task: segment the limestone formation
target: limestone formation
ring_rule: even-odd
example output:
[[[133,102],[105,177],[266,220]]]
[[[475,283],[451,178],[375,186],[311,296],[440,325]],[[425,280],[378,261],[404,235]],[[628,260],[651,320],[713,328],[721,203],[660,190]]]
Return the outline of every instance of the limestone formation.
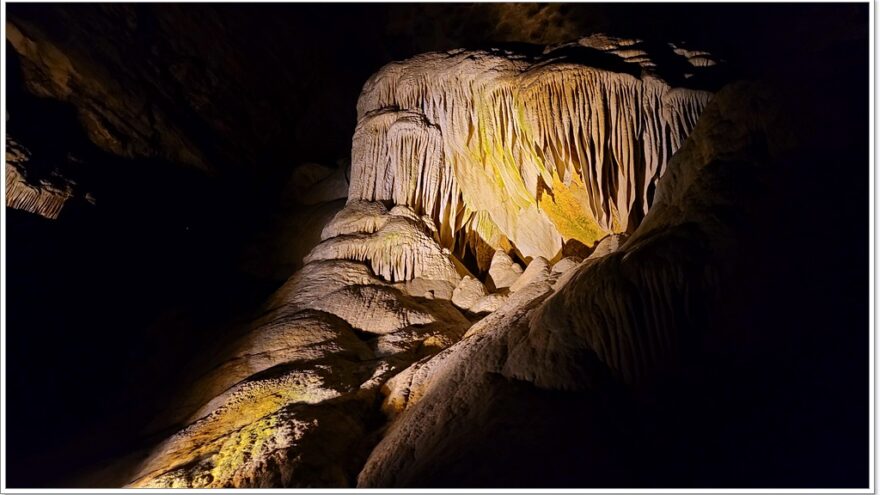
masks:
[[[469,311],[475,314],[482,314],[495,312],[507,302],[508,295],[504,293],[492,293],[484,296],[477,300],[469,309]]]
[[[375,232],[384,225],[388,218],[388,210],[382,203],[357,201],[359,202],[349,202],[344,209],[337,213],[330,222],[325,225],[321,235],[322,240],[346,234],[361,233],[370,234]]]
[[[618,250],[625,241],[627,237],[625,234],[612,234],[599,241],[593,251],[587,259],[593,259],[608,255]]]
[[[91,195],[85,195],[81,192],[77,193],[75,182],[63,176],[55,170],[38,178],[30,177],[29,169],[35,165],[31,162],[31,154],[26,148],[7,135],[6,140],[6,164],[5,169],[6,191],[6,205],[11,208],[19,209],[42,216],[49,219],[57,219],[65,205],[77,195],[84,196],[87,201],[93,202]]]
[[[553,287],[540,281],[512,293],[507,304],[473,326],[460,342],[433,357],[414,364],[384,386],[385,410],[396,418],[358,477],[360,487],[396,486],[400,487],[433,486],[444,482],[460,486],[478,486],[490,480],[486,473],[502,470],[508,474],[510,465],[527,466],[531,473],[515,480],[527,480],[538,472],[550,477],[571,454],[592,460],[574,479],[599,484],[625,482],[630,475],[612,460],[621,452],[600,433],[618,427],[612,415],[595,414],[605,406],[591,398],[602,396],[609,400],[624,390],[637,390],[697,351],[693,340],[720,338],[711,322],[725,284],[737,271],[724,263],[735,250],[742,224],[721,213],[733,208],[746,212],[750,199],[719,179],[737,173],[744,177],[767,173],[788,146],[778,110],[760,86],[743,84],[724,89],[708,107],[692,136],[668,166],[676,172],[661,179],[654,208],[623,246],[614,237],[604,244],[610,248],[566,271],[566,281]],[[555,448],[563,449],[546,460],[528,447],[542,444],[541,435],[553,435]],[[557,405],[540,414],[523,405],[558,399]],[[495,457],[480,448],[484,441],[492,444]],[[486,471],[473,470],[478,458]],[[754,142],[770,143],[769,148],[752,146]],[[566,435],[573,435],[580,440],[568,444]],[[504,435],[511,430],[521,433],[515,438]],[[571,415],[565,412],[570,407],[581,408]],[[498,441],[511,448],[497,449]]]
[[[29,183],[25,177],[23,169],[8,160],[5,168],[6,178],[6,206],[13,208],[28,211],[50,219],[56,219],[67,201],[71,198],[72,194],[70,187],[58,187],[46,182],[35,185]]]
[[[476,253],[484,243],[494,249],[516,248],[524,257],[556,258],[565,240],[575,239],[591,247],[606,234],[631,230],[648,209],[650,197],[672,154],[680,147],[709,98],[709,92],[675,87],[655,71],[658,58],[681,58],[693,72],[710,66],[702,52],[688,52],[666,45],[664,54],[655,52],[640,41],[596,36],[575,43],[549,47],[538,59],[500,50],[430,53],[385,66],[365,84],[358,106],[359,123],[353,139],[350,201],[387,201],[408,206],[435,219],[442,245],[460,254],[469,249]],[[478,255],[482,270],[488,260]],[[594,65],[583,65],[580,60],[592,60]]]
[[[523,272],[509,288],[510,292],[515,292],[533,283],[540,281],[545,281],[551,276],[550,266],[549,262],[543,257],[538,257],[532,260]]]
[[[453,292],[451,300],[456,306],[467,311],[482,298],[488,294],[486,287],[478,280],[468,275],[463,277],[461,281]]]
[[[418,298],[451,300],[456,286],[453,280],[439,280],[416,277],[410,280],[393,284],[401,291],[411,296]]]
[[[368,442],[369,425],[379,410],[370,408],[376,403],[379,387],[392,375],[417,360],[436,353],[460,340],[471,323],[449,300],[461,277],[450,255],[432,237],[429,220],[417,216],[409,208],[397,206],[390,211],[381,206],[354,203],[336,216],[325,229],[326,240],[311,252],[303,269],[294,274],[266,303],[262,315],[253,321],[239,339],[220,352],[211,367],[195,380],[187,393],[154,426],[155,430],[177,425],[179,430],[154,448],[137,470],[130,487],[351,486],[365,452],[358,450]]]
[[[493,257],[489,268],[487,281],[490,289],[497,290],[511,287],[523,273],[523,269],[518,263],[514,262],[508,254],[501,250],[498,250]]]
[[[457,283],[461,276],[457,267],[447,250],[441,248],[431,236],[431,229],[423,220],[413,214],[411,210],[401,208],[383,215],[381,206],[366,212],[360,212],[362,203],[353,203],[357,213],[349,219],[352,214],[347,208],[338,214],[345,222],[334,220],[325,229],[323,236],[337,235],[324,241],[306,257],[305,263],[328,259],[347,259],[370,262],[373,271],[389,281],[405,281],[418,277]]]
[[[462,437],[486,424],[486,404],[505,397],[492,388],[493,380],[519,380],[532,386],[569,390],[590,385],[595,364],[580,351],[593,348],[601,365],[630,380],[661,358],[635,347],[631,330],[613,335],[605,314],[622,323],[629,310],[599,296],[609,283],[613,289],[626,285],[614,278],[627,255],[617,233],[634,230],[647,211],[656,186],[709,98],[708,92],[673,87],[657,74],[654,54],[639,41],[595,36],[577,43],[549,47],[537,58],[500,50],[436,52],[386,66],[367,82],[359,100],[347,204],[323,228],[318,245],[303,259],[304,265],[267,301],[261,313],[194,383],[194,392],[170,408],[164,426],[174,425],[178,431],[154,448],[130,484],[142,487],[344,486],[417,485],[436,448],[441,461]],[[670,302],[652,291],[657,277],[676,277],[675,269],[637,258],[641,285],[659,306]],[[305,166],[299,172],[313,188],[335,176],[321,167]],[[587,260],[562,256],[563,246],[575,243],[594,254]],[[665,329],[649,344],[659,355],[668,350]],[[663,55],[701,61],[702,54],[678,53]],[[290,200],[308,202],[309,187]],[[578,320],[557,320],[570,313],[580,315]],[[558,308],[577,304],[577,312]],[[329,192],[342,183],[333,178]]]
[[[558,274],[562,274],[567,272],[573,269],[581,263],[583,259],[574,256],[570,256],[562,259],[555,263],[552,268],[552,272]]]
[[[403,295],[398,290],[385,286],[352,286],[341,289],[314,303],[316,309],[331,313],[335,313],[348,322],[352,327],[364,332],[382,334],[391,333],[411,325],[425,325],[435,321],[429,311],[421,305],[416,303],[403,303]]]

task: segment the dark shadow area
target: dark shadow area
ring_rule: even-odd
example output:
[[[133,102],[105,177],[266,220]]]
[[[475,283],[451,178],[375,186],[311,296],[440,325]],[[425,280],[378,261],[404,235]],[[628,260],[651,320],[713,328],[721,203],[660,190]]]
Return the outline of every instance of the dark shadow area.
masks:
[[[61,102],[31,96],[21,86],[14,53],[11,49],[7,75],[8,127],[10,134],[31,144],[35,161],[50,170],[57,167],[87,186],[97,199],[94,206],[81,201],[68,203],[56,221],[14,209],[6,209],[7,314],[8,400],[16,406],[9,408],[9,486],[47,486],[62,482],[98,461],[127,453],[137,442],[147,421],[161,411],[193,356],[210,347],[263,301],[276,284],[250,278],[236,267],[237,251],[260,215],[254,203],[220,180],[158,160],[126,160],[104,153],[89,142],[77,122],[75,110]]]

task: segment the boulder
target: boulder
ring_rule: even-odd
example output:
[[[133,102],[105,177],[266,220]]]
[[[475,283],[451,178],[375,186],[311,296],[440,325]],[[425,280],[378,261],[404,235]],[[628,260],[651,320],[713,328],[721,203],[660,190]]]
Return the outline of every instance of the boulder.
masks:
[[[492,259],[488,273],[487,284],[490,290],[495,291],[502,289],[511,287],[523,273],[523,269],[518,263],[514,262],[508,254],[501,250],[497,250]]]
[[[465,275],[453,292],[452,297],[452,302],[458,307],[464,310],[469,310],[475,303],[488,294],[485,286],[477,279],[469,275]]]

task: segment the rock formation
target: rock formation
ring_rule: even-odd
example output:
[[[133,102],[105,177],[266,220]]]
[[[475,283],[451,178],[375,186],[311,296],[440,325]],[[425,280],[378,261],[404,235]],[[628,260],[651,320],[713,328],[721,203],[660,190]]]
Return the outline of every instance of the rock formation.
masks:
[[[242,487],[480,488],[862,486],[867,380],[865,352],[864,250],[855,239],[867,220],[864,178],[853,172],[864,159],[867,98],[854,89],[864,82],[868,7],[590,6],[519,4],[352,6],[341,16],[334,7],[93,5],[79,8],[17,4],[7,12],[7,122],[7,216],[10,220],[10,394],[24,407],[10,407],[8,471],[16,486],[140,487],[161,488]],[[566,41],[607,27],[617,33]],[[722,84],[732,76],[765,81]]]
[[[478,254],[479,267],[484,269],[490,260],[482,244],[494,249],[514,249],[527,260],[539,256],[555,260],[566,240],[573,239],[590,246],[609,233],[631,231],[646,212],[656,184],[672,154],[680,147],[709,98],[709,92],[674,86],[715,63],[703,52],[689,52],[668,44],[663,51],[639,41],[593,35],[576,43],[549,47],[538,58],[502,51],[458,51],[428,54],[385,66],[366,83],[358,104],[359,121],[353,140],[351,201],[390,201],[434,218],[443,246],[462,256],[467,248]],[[664,80],[656,69],[655,57],[681,58],[690,71]]]
[[[627,469],[628,441],[609,409],[620,389],[638,391],[648,382],[693,357],[696,342],[720,337],[699,332],[711,332],[720,300],[730,280],[730,268],[724,265],[738,238],[734,232],[742,229],[719,214],[734,206],[742,209],[749,200],[741,191],[728,190],[718,178],[731,174],[767,174],[785,152],[787,141],[780,133],[780,114],[762,87],[740,85],[723,90],[712,101],[689,139],[668,165],[670,172],[661,179],[653,208],[626,244],[583,262],[554,288],[546,280],[534,281],[529,296],[510,303],[470,329],[464,339],[436,356],[413,365],[388,382],[387,407],[394,406],[396,418],[359,475],[359,487],[482,486],[499,482],[488,473],[504,470],[503,486],[603,486],[634,482],[640,475]],[[771,148],[758,151],[752,147],[757,140],[772,143]],[[552,442],[553,450],[530,450]],[[540,441],[544,434],[556,441]]]
[[[11,208],[27,211],[53,220],[57,218],[67,202],[76,197],[80,197],[94,204],[94,199],[89,193],[83,193],[76,183],[59,172],[56,167],[51,167],[49,173],[40,173],[40,169],[46,166],[36,167],[31,163],[31,154],[26,148],[7,135],[6,140],[6,163],[5,167],[6,185],[6,205]]]
[[[47,181],[35,184],[28,183],[26,176],[25,165],[29,159],[29,151],[7,137],[6,144],[6,203],[8,207],[25,210],[52,219],[56,219],[66,202],[71,196],[71,185],[64,183],[55,186]]]
[[[470,324],[448,301],[415,299],[375,276],[365,264],[327,256],[309,263],[279,290],[266,306],[264,315],[252,324],[243,337],[222,354],[218,365],[199,378],[184,401],[168,413],[167,423],[187,426],[158,446],[140,468],[131,486],[155,487],[236,486],[348,486],[356,473],[357,449],[364,448],[377,412],[372,408],[382,382],[420,357],[432,354],[458,340]]]
[[[358,106],[359,122],[353,138],[351,180],[348,203],[324,226],[319,244],[302,260],[306,264],[277,291],[258,318],[193,385],[192,392],[158,424],[183,426],[153,450],[132,481],[132,486],[157,487],[239,486],[345,486],[354,482],[375,438],[371,433],[386,415],[400,416],[360,476],[363,484],[384,484],[372,474],[389,449],[404,451],[396,432],[407,431],[412,411],[450,376],[476,369],[460,360],[499,363],[496,351],[481,350],[495,333],[508,334],[529,314],[538,314],[555,287],[560,297],[593,260],[564,259],[556,270],[550,260],[560,259],[563,242],[574,238],[589,248],[610,233],[634,229],[648,205],[654,187],[710,97],[708,92],[674,88],[656,74],[653,60],[639,41],[597,37],[550,49],[537,59],[502,51],[464,51],[430,54],[387,66],[367,82]],[[307,178],[296,182],[318,184],[332,175],[317,165],[298,169]],[[619,236],[613,235],[596,247],[597,258],[617,250]],[[543,355],[521,360],[534,368],[509,372],[533,374],[546,362]],[[466,246],[478,258],[474,274],[459,260]],[[525,270],[507,251],[528,262]],[[534,353],[547,343],[525,346]],[[689,57],[666,47],[674,56]],[[306,189],[294,194],[299,202]]]

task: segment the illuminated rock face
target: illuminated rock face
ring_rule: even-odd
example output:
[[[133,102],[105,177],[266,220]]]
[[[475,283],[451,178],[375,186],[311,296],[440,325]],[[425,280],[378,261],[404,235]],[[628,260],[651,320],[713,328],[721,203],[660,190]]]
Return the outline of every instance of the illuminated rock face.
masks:
[[[29,176],[30,161],[31,157],[28,150],[13,139],[7,136],[6,141],[6,155],[5,175],[6,185],[6,203],[8,207],[30,212],[52,220],[57,219],[65,205],[77,195],[76,183],[64,177],[56,171],[38,179],[34,179]],[[90,202],[94,201],[91,195],[86,195],[85,199]]]
[[[72,195],[69,188],[61,188],[51,187],[47,184],[31,184],[26,180],[24,165],[27,161],[28,157],[26,150],[15,145],[7,139],[6,163],[5,168],[6,190],[6,206],[13,208],[28,211],[52,219],[57,218],[66,202]]]
[[[191,387],[192,393],[170,410],[162,425],[178,425],[179,431],[154,448],[130,483],[137,487],[344,486],[357,482],[374,487],[413,483],[409,476],[431,456],[403,454],[444,433],[424,403],[438,411],[446,407],[437,394],[459,394],[466,403],[475,384],[455,381],[477,371],[501,372],[508,353],[527,355],[513,375],[526,380],[559,362],[567,372],[567,345],[542,341],[551,327],[537,326],[526,349],[501,342],[558,297],[574,301],[580,293],[560,296],[591,267],[617,252],[624,237],[612,233],[633,229],[647,210],[654,187],[673,152],[680,147],[710,94],[674,88],[653,73],[653,61],[637,41],[595,37],[552,49],[537,59],[499,51],[434,53],[387,66],[367,82],[358,105],[359,122],[353,138],[351,179],[347,204],[323,228],[320,243],[303,259],[304,267],[288,279],[264,307],[264,311]],[[588,260],[561,256],[563,243],[572,239],[595,249]],[[390,419],[396,421],[375,451],[376,429]],[[467,249],[483,273],[472,274],[461,261]],[[598,67],[616,61],[616,71],[575,63],[588,55]],[[546,347],[553,357],[528,355]],[[528,264],[524,267],[510,256],[514,252]]]
[[[385,406],[396,418],[359,475],[359,487],[496,486],[625,486],[640,475],[629,469],[631,451],[642,448],[642,437],[627,440],[628,422],[613,416],[620,411],[602,401],[613,401],[622,392],[633,398],[659,376],[704,351],[696,342],[743,338],[718,332],[725,314],[717,308],[737,274],[730,262],[740,246],[748,224],[723,212],[749,212],[750,192],[724,179],[734,176],[750,179],[771,176],[789,147],[779,109],[761,87],[741,84],[720,92],[687,142],[668,166],[675,171],[661,179],[654,207],[626,243],[609,237],[602,251],[577,264],[571,259],[557,281],[539,278],[512,294],[507,304],[470,328],[464,339],[434,357],[415,364],[388,381]]]
[[[402,369],[455,343],[464,335],[471,323],[450,300],[465,271],[434,239],[430,218],[420,218],[403,205],[389,211],[379,204],[351,203],[324,228],[324,240],[306,258],[306,265],[289,279],[265,305],[262,315],[249,325],[242,337],[223,350],[210,368],[195,381],[190,390],[157,424],[181,426],[179,431],[154,448],[130,482],[135,487],[350,486],[368,452],[370,426],[383,418],[378,407],[381,384]]]
[[[374,272],[389,281],[404,281],[420,278],[445,281],[457,285],[460,275],[449,252],[440,248],[432,236],[434,229],[430,218],[419,218],[408,207],[398,207],[381,216],[369,214],[350,219],[350,208],[356,209],[361,206],[356,203],[341,211],[325,228],[325,234],[333,233],[338,235],[324,241],[305,258],[306,263],[319,260],[336,258],[369,261]],[[335,219],[341,219],[340,225]]]
[[[542,56],[532,57],[498,50],[431,53],[387,65],[366,82],[358,104],[358,125],[353,139],[350,201],[385,201],[408,206],[436,221],[441,245],[459,255],[469,248],[475,253],[481,270],[488,267],[493,250],[515,248],[522,257],[556,259],[565,240],[574,239],[590,247],[609,233],[633,230],[648,209],[655,186],[673,153],[680,147],[710,96],[708,92],[681,88],[656,74],[655,55],[675,58],[690,71],[677,77],[682,82],[715,63],[705,52],[692,52],[668,45],[659,51],[635,40],[595,36],[570,44],[547,48]]]
[[[372,278],[363,265],[336,261],[314,263],[279,294],[280,306],[270,308],[221,358],[218,365],[194,384],[191,395],[170,412],[172,422],[186,426],[156,447],[139,469],[130,485],[144,487],[301,486],[347,486],[355,475],[348,465],[364,442],[368,424],[379,412],[373,408],[382,382],[417,359],[452,344],[460,338],[470,323],[446,301],[419,303]],[[345,318],[362,325],[365,316],[378,317],[366,326],[372,331],[385,332],[377,338],[359,338]],[[363,277],[374,285],[347,285],[336,291],[330,278]],[[311,287],[325,286],[308,299],[281,296],[288,289],[302,295]],[[374,296],[376,290],[388,297],[380,300]],[[369,314],[361,312],[366,305],[373,309]],[[343,319],[327,312],[342,312]]]

